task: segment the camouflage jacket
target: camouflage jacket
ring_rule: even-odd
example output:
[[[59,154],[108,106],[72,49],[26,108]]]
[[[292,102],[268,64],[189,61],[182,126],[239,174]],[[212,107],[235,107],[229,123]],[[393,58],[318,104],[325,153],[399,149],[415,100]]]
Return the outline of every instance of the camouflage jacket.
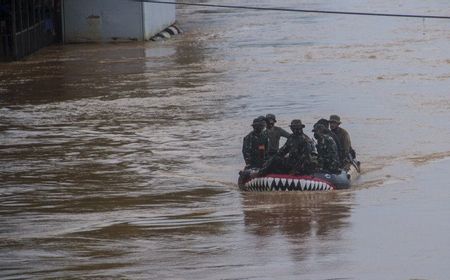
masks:
[[[310,143],[311,139],[305,134],[299,135],[292,134],[287,140],[284,146],[278,151],[277,155],[281,157],[288,155],[286,162],[287,167],[289,168],[291,173],[302,173],[308,169],[311,162],[311,154],[312,152]]]
[[[332,172],[339,170],[339,160],[337,148],[336,144],[332,137],[328,135],[323,135],[318,141],[317,145],[318,159],[319,167],[324,170]]]
[[[268,137],[269,144],[268,149],[268,153],[269,155],[273,155],[277,153],[279,149],[279,142],[281,137],[283,137],[288,138],[291,134],[287,132],[287,131],[280,127],[275,126],[269,129],[265,129]]]
[[[263,165],[267,155],[268,145],[268,139],[267,135],[265,131],[259,134],[257,134],[253,131],[248,134],[248,135],[244,137],[242,151],[243,155],[246,165],[253,167],[261,168]]]
[[[352,150],[350,137],[347,131],[340,127],[338,127],[331,131],[335,134],[338,141],[339,147],[338,153],[340,158],[341,163],[344,164],[351,150]]]

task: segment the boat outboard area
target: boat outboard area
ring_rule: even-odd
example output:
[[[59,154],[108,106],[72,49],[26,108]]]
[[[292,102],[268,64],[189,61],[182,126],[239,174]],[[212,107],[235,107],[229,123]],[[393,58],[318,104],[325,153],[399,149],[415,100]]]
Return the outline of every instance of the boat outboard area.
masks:
[[[238,186],[243,191],[330,191],[350,188],[352,183],[359,177],[361,165],[356,159],[356,153],[351,145],[350,137],[347,131],[340,127],[341,121],[339,115],[331,115],[329,119],[321,119],[313,125],[314,138],[310,138],[302,131],[306,126],[298,119],[292,120],[290,127],[292,134],[279,127],[275,126],[276,118],[272,113],[254,119],[252,124],[253,130],[244,138],[242,151],[246,165],[244,169],[239,172]],[[280,137],[286,137],[286,143],[279,148]]]

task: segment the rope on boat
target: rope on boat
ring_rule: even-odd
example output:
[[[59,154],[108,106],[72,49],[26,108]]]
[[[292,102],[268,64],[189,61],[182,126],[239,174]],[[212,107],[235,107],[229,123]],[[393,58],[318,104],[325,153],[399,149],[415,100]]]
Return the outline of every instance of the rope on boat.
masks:
[[[450,20],[450,16],[430,15],[408,14],[381,13],[359,12],[337,11],[318,10],[298,9],[289,8],[273,7],[260,7],[252,6],[230,5],[211,4],[199,3],[176,2],[153,0],[134,0],[140,2],[144,2],[162,4],[175,5],[192,6],[209,7],[224,8],[239,9],[254,10],[271,11],[290,12],[309,13],[332,14],[363,16],[393,17],[410,18],[433,19],[445,19]]]

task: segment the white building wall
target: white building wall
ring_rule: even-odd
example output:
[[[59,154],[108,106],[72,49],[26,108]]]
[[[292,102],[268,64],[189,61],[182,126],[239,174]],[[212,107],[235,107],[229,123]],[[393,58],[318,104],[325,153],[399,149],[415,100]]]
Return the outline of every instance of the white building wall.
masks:
[[[145,40],[147,40],[174,23],[176,19],[176,10],[175,5],[160,4],[154,3],[144,3],[143,7],[144,11],[144,36]],[[176,0],[171,0],[174,2]]]
[[[125,0],[63,0],[64,20],[64,42],[105,42],[112,41],[143,40],[143,17],[142,4],[138,2]]]
[[[131,0],[63,0],[64,28],[64,42],[108,42],[112,41],[147,40],[157,33],[161,31],[175,22],[175,5],[165,5],[149,3],[142,3]]]

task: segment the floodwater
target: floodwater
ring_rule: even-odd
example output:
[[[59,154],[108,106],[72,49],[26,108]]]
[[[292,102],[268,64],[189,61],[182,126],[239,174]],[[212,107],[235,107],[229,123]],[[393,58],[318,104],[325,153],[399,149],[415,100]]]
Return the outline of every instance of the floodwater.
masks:
[[[0,279],[448,279],[450,274],[450,184],[447,179],[450,168],[450,21],[269,12],[190,7],[179,7],[177,20],[186,34],[162,42],[53,46],[42,50],[23,61],[0,65]],[[308,135],[315,120],[335,113],[340,114],[365,171],[351,190],[323,193],[241,193],[236,186],[237,172],[242,167],[241,144],[253,118],[267,113],[276,113],[279,125],[286,128],[292,118],[302,118]],[[313,1],[241,1],[226,3],[313,9],[450,15],[450,3],[441,0]]]

